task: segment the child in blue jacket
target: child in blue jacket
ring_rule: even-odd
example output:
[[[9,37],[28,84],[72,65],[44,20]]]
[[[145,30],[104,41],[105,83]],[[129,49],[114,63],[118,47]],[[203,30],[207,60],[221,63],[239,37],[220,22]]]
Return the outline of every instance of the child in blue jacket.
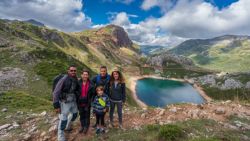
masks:
[[[97,127],[96,130],[96,134],[103,133],[105,133],[104,127],[105,123],[104,124],[105,115],[108,111],[110,106],[110,101],[108,96],[104,93],[104,89],[103,86],[98,86],[96,89],[96,91],[97,95],[95,97],[93,101],[93,113],[95,114],[96,118]]]

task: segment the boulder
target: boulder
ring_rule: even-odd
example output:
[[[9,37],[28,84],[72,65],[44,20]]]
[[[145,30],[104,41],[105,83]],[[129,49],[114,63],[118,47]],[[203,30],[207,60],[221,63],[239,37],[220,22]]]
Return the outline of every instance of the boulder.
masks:
[[[220,114],[225,114],[226,112],[226,110],[224,108],[220,107],[215,110],[215,114],[222,115]]]
[[[12,125],[10,124],[5,124],[1,126],[0,127],[0,131],[8,128]]]
[[[4,112],[7,112],[7,108],[4,108],[0,111]]]

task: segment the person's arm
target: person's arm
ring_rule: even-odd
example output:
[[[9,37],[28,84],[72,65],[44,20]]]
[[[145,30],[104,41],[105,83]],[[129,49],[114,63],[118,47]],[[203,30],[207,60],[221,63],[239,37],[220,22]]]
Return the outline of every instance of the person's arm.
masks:
[[[59,97],[62,91],[62,88],[65,80],[67,76],[64,76],[63,78],[59,80],[53,92],[53,105],[55,109],[59,109],[60,108]]]
[[[126,86],[124,82],[122,85],[122,102],[125,103],[126,99]]]
[[[76,99],[77,105],[79,103],[79,99],[81,94],[81,88],[80,83],[81,82],[77,81],[76,94]]]

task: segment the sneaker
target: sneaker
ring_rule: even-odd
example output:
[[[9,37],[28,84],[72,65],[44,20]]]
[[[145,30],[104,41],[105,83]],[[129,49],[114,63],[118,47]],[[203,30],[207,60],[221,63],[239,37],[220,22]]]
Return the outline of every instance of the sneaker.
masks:
[[[105,133],[105,129],[103,128],[101,128],[100,131],[100,133],[104,134]]]
[[[101,133],[101,129],[99,128],[97,128],[96,131],[96,135],[99,135]]]

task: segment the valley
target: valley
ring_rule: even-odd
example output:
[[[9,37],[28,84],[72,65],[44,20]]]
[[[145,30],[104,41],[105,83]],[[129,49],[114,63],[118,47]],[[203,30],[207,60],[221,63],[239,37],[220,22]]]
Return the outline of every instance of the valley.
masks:
[[[73,64],[77,66],[79,76],[82,69],[89,69],[92,77],[97,74],[101,65],[106,65],[110,73],[115,67],[122,71],[125,75],[127,86],[127,101],[124,109],[125,113],[125,122],[124,126],[125,130],[109,129],[108,133],[100,137],[96,137],[92,131],[86,136],[78,134],[79,122],[75,123],[72,136],[68,134],[69,140],[116,140],[120,139],[125,140],[188,140],[192,141],[201,140],[207,141],[228,140],[244,140],[246,141],[250,139],[250,113],[249,109],[250,97],[249,49],[250,45],[249,38],[244,36],[240,37],[232,36],[226,36],[209,40],[198,40],[185,41],[176,47],[166,52],[158,53],[148,57],[141,56],[140,51],[140,46],[135,44],[131,41],[123,28],[115,25],[110,25],[97,29],[92,29],[79,32],[75,32],[67,33],[41,26],[37,26],[28,22],[0,20],[0,114],[0,137],[4,140],[56,140],[56,131],[58,119],[53,110],[52,103],[51,87],[53,79],[58,74],[65,73],[67,67]],[[141,77],[146,75],[188,80],[193,85],[197,85],[203,88],[205,92],[212,100],[203,104],[172,104],[162,108],[148,107],[142,107],[134,98],[132,84],[133,78]]]

